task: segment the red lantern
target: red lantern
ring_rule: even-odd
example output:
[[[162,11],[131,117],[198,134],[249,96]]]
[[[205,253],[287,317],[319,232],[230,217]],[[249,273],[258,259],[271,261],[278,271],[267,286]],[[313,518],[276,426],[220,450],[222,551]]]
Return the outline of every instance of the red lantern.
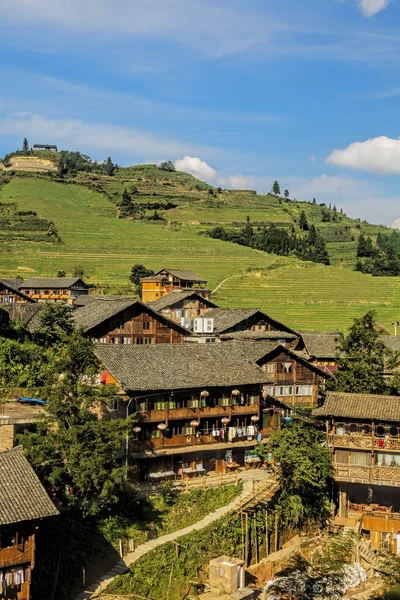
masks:
[[[159,423],[161,424],[157,424],[159,425],[157,426],[159,430],[163,431],[164,430],[168,427],[167,426],[165,423]]]
[[[255,415],[253,415],[252,417],[251,415],[251,420],[252,422],[256,422],[259,421],[259,416]]]
[[[194,428],[198,427],[200,423],[199,422],[199,421],[194,420],[190,422],[190,427]]]
[[[221,419],[221,423],[225,425],[229,423],[230,421],[231,420],[227,417],[225,417]]]

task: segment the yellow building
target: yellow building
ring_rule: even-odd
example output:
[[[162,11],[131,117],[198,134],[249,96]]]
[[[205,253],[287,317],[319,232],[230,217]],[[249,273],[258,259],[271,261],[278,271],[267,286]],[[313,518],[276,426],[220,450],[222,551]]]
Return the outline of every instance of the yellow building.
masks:
[[[195,290],[198,294],[207,299],[211,299],[211,291],[206,288],[207,281],[192,271],[162,269],[154,275],[141,279],[142,293],[142,301],[146,303],[154,301],[173,291],[180,290]]]

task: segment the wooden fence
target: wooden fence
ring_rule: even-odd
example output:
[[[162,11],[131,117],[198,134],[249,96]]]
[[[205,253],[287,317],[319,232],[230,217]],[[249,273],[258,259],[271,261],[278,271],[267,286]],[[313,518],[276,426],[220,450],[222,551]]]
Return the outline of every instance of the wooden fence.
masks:
[[[231,473],[215,475],[210,476],[210,475],[185,479],[173,480],[169,480],[172,489],[173,489],[180,493],[187,493],[196,489],[207,489],[212,487],[216,487],[224,485],[237,485],[239,481],[239,472],[237,471]],[[163,481],[156,484],[149,483],[145,484],[140,484],[140,489],[145,492],[158,492],[162,489]]]

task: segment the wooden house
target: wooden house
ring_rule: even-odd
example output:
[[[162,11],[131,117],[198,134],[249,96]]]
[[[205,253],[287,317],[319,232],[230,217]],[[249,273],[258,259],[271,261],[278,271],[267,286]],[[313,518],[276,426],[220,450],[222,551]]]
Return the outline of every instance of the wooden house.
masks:
[[[338,354],[337,344],[338,332],[300,332],[300,338],[298,343],[296,346],[296,351],[301,351],[308,360],[322,369],[328,372],[334,372],[337,367],[337,352]]]
[[[26,403],[13,400],[9,400],[1,404],[0,409],[0,452],[5,450],[12,449],[16,444],[17,435],[32,428],[43,416],[44,410],[43,406]]]
[[[32,303],[35,301],[18,289],[23,280],[14,279],[16,280],[8,279],[0,279],[0,305],[6,305],[21,304]]]
[[[189,290],[196,290],[198,294],[207,299],[211,299],[211,291],[206,288],[207,281],[197,274],[191,271],[162,269],[154,275],[147,277],[141,279],[142,297],[142,302],[149,303],[155,301],[173,291],[180,290],[188,291]]]
[[[202,314],[205,318],[213,320],[214,330],[214,334],[222,341],[255,339],[264,340],[274,340],[282,344],[295,345],[298,339],[298,335],[294,330],[274,319],[262,311],[256,308],[213,308]]]
[[[255,361],[265,373],[268,381],[264,387],[264,393],[287,405],[295,407],[310,407],[317,406],[319,394],[324,388],[326,376],[330,378],[330,374],[325,372],[287,347],[272,341],[242,341],[240,345],[242,352],[250,359]]]
[[[32,579],[32,574],[35,564],[35,536],[38,525],[41,519],[58,515],[58,511],[50,499],[36,474],[25,457],[21,447],[0,452],[0,568],[1,578],[0,597],[5,599],[24,600],[29,600],[31,596],[30,592]]]
[[[211,308],[216,308],[215,304],[195,291],[175,290],[148,304],[150,307],[157,312],[180,324],[188,320],[189,326],[195,318],[202,316]]]
[[[30,298],[40,303],[48,302],[57,303],[65,303],[69,305],[73,305],[75,299],[82,295],[87,295],[89,291],[87,284],[83,282],[81,278],[75,277],[58,277],[54,278],[34,278],[26,280],[20,285],[19,289]]]
[[[262,398],[262,387],[266,380],[265,373],[242,353],[237,344],[184,344],[156,346],[97,346],[95,352],[105,370],[103,381],[117,382],[125,399],[127,413],[136,413],[139,422],[133,429],[130,445],[130,452],[137,474],[142,480],[144,476],[156,481],[166,476],[195,476],[209,471],[224,472],[243,466],[261,463],[253,453],[255,446],[275,429],[280,427],[283,406],[272,398]]]
[[[362,535],[369,538],[376,549],[385,548],[395,553],[400,553],[400,399],[396,396],[328,392],[323,406],[313,411],[314,416],[326,420],[327,445],[331,452],[334,478],[337,483],[339,494],[339,517],[361,516]]]
[[[87,305],[75,310],[73,314],[76,325],[84,331],[94,342],[102,344],[142,345],[161,344],[181,344],[185,338],[192,335],[190,331],[144,304],[136,298],[128,297],[111,297],[103,296],[92,299]]]

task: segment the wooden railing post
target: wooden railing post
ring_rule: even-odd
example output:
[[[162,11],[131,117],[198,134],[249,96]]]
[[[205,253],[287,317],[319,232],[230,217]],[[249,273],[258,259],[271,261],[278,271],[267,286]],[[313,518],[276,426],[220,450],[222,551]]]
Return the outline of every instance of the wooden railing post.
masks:
[[[237,470],[236,469],[235,476],[235,480],[237,486],[238,484],[238,480],[239,474]]]
[[[186,493],[188,493],[189,485],[189,479],[186,479],[185,484],[185,489]]]

